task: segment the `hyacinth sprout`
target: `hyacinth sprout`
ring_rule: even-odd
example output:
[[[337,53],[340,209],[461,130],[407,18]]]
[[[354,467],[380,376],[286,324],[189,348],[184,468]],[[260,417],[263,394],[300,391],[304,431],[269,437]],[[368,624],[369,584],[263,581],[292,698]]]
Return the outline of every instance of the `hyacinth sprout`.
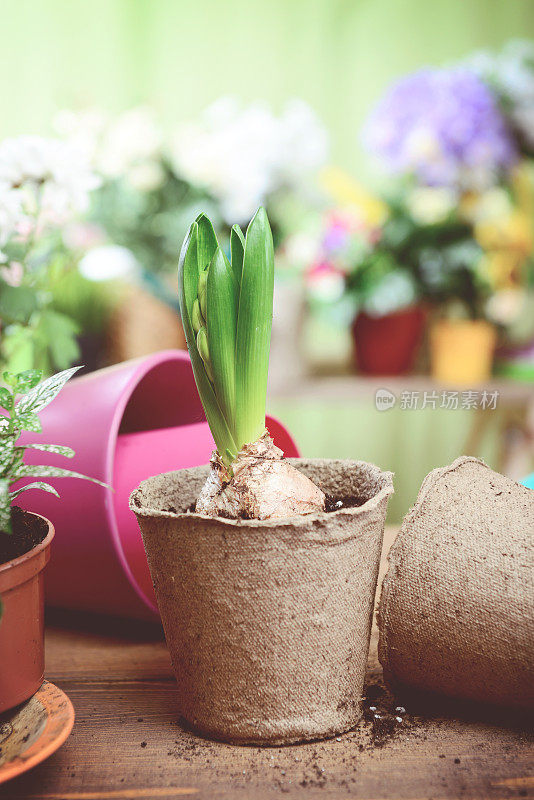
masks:
[[[245,236],[237,224],[232,228],[230,242],[230,260],[219,244],[210,220],[202,213],[191,226],[182,248],[179,265],[179,290],[182,319],[196,383],[217,450],[211,460],[211,472],[198,500],[196,510],[214,516],[267,518],[324,509],[324,495],[312,482],[282,459],[282,451],[274,445],[265,427],[265,408],[273,307],[274,259],[272,236],[266,212],[261,207],[250,223]]]

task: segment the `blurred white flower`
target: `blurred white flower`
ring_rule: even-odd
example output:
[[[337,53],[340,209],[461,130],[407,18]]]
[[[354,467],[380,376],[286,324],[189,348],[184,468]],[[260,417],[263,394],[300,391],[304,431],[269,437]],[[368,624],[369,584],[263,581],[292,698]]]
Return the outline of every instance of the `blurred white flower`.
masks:
[[[9,235],[15,231],[21,232],[28,215],[39,214],[40,224],[62,224],[72,216],[87,210],[89,203],[89,192],[98,185],[98,180],[91,170],[87,159],[82,153],[64,141],[34,136],[21,136],[0,141],[0,224],[1,236]]]
[[[289,236],[284,240],[283,245],[278,256],[284,263],[293,268],[301,269],[305,268],[316,259],[320,244],[320,231],[313,233],[306,231],[300,231]]]
[[[222,213],[227,222],[246,222],[268,195],[284,187],[294,189],[311,174],[324,164],[328,150],[327,134],[311,109],[301,100],[291,101],[280,117],[276,117],[266,103],[256,102],[242,108],[236,99],[227,97],[220,99],[205,110],[199,121],[181,125],[171,146],[171,156],[176,172],[192,183],[204,187],[220,202]]]
[[[155,190],[163,183],[165,176],[161,164],[155,161],[149,161],[132,166],[129,171],[128,176],[129,183],[136,189],[141,192],[147,192]]]
[[[128,248],[116,245],[104,245],[91,250],[80,260],[79,267],[80,274],[87,279],[95,282],[120,279],[125,280],[135,280],[140,272],[139,263],[132,252]]]
[[[326,129],[321,123],[312,108],[303,100],[297,98],[288,102],[283,112],[280,120],[279,143],[279,153],[275,168],[277,172],[275,176],[281,184],[297,185],[302,178],[317,171],[326,164],[329,154],[329,137]]]
[[[106,240],[106,235],[103,229],[95,223],[89,222],[85,220],[74,220],[66,226],[63,231],[63,240],[68,249],[86,251],[103,244]]]
[[[507,219],[512,214],[514,207],[513,199],[508,191],[503,187],[493,187],[477,196],[475,196],[470,204],[464,206],[463,212],[465,217],[473,223],[479,223],[491,220]]]
[[[523,289],[513,288],[508,288],[495,292],[488,301],[486,307],[487,314],[493,322],[506,326],[511,324],[519,317],[525,298],[525,294]]]
[[[12,286],[17,286],[21,285],[24,275],[24,268],[22,264],[18,262],[12,262],[6,263],[0,268],[0,274],[5,282]]]
[[[406,271],[400,269],[396,271],[384,276],[380,283],[376,286],[374,291],[364,304],[366,312],[373,316],[384,316],[400,309],[407,308],[416,302],[418,294],[413,277]]]
[[[13,189],[10,183],[4,181],[0,181],[0,247],[4,245],[24,219],[24,214],[22,208],[22,193],[17,189]]]
[[[530,40],[511,40],[505,44],[501,51],[496,54],[486,51],[479,51],[464,62],[497,91],[501,99],[514,127],[518,130],[529,148],[534,148],[534,42]]]
[[[411,215],[416,222],[425,225],[429,225],[436,224],[445,220],[450,213],[454,210],[458,202],[458,197],[456,192],[451,189],[444,187],[427,187],[421,186],[411,190],[407,199],[407,205]]]
[[[75,147],[85,153],[96,171],[105,178],[114,178],[125,177],[137,182],[142,191],[162,184],[163,175],[159,162],[161,157],[162,135],[153,111],[149,107],[140,106],[129,110],[113,118],[96,109],[90,109],[80,112],[62,111],[56,116],[55,127],[59,134]],[[143,178],[141,170],[145,170]]]

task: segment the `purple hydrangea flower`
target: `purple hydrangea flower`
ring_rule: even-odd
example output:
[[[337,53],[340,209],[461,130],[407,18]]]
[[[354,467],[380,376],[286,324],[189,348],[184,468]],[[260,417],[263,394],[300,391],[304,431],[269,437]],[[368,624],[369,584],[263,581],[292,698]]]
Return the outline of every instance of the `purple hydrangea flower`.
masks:
[[[390,171],[397,174],[413,174],[425,185],[448,186],[460,189],[482,189],[494,183],[502,172],[510,167],[517,158],[513,141],[497,102],[488,87],[472,72],[463,68],[451,69],[424,69],[402,78],[389,89],[370,116],[364,130],[364,141],[368,149],[379,157]]]

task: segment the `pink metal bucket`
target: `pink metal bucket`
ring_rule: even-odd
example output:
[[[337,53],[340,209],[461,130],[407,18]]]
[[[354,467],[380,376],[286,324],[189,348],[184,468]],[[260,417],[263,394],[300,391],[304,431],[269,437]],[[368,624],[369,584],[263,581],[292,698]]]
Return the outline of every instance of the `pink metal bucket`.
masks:
[[[95,611],[137,618],[154,619],[158,613],[141,537],[135,516],[128,508],[129,495],[142,480],[158,473],[207,464],[214,446],[197,391],[188,354],[182,351],[164,351],[153,355],[100,370],[70,381],[55,400],[42,412],[43,434],[30,436],[33,441],[71,446],[77,452],[73,460],[46,454],[46,463],[70,468],[103,481],[113,487],[113,492],[89,482],[71,478],[51,479],[61,496],[60,500],[42,492],[30,491],[20,496],[22,506],[51,520],[56,530],[53,556],[47,569],[46,600],[52,606]],[[279,422],[267,416],[267,426],[275,442],[289,456],[299,456],[294,440]],[[43,453],[28,451],[28,463],[43,463]]]

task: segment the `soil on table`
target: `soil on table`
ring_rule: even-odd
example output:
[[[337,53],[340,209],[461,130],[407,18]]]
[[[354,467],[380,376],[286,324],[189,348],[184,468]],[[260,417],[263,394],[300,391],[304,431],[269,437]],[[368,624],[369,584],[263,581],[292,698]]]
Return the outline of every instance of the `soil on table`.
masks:
[[[0,531],[0,564],[2,564],[23,555],[28,552],[44,540],[48,532],[48,523],[43,519],[23,510],[18,507],[12,507],[12,532],[11,534]]]

